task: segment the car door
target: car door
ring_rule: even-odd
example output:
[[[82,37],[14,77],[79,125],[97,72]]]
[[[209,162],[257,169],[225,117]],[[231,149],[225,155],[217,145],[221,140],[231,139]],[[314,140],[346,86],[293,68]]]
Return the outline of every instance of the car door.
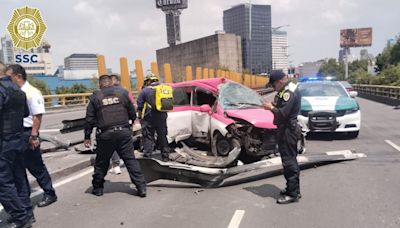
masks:
[[[167,136],[169,143],[175,141],[177,142],[189,138],[192,134],[192,109],[191,105],[192,103],[192,99],[193,87],[179,87],[174,89],[173,93],[174,101],[174,109],[168,113],[167,123],[168,131],[168,136]]]
[[[216,100],[216,97],[211,92],[201,88],[197,87],[194,90],[192,113],[192,136],[194,137],[201,138],[205,138],[209,135],[210,127],[210,117],[211,119],[209,112],[205,112],[201,110],[201,106],[204,105],[208,105],[212,108]]]

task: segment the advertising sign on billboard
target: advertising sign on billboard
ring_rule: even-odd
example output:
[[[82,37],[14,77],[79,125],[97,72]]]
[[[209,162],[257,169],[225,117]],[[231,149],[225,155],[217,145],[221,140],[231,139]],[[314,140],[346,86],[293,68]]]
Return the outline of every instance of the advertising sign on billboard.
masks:
[[[188,6],[188,0],[156,0],[156,6],[157,8],[166,9],[186,9]]]
[[[371,46],[372,44],[372,28],[359,28],[355,29],[345,29],[340,31],[340,45],[342,48],[357,47],[362,47]]]

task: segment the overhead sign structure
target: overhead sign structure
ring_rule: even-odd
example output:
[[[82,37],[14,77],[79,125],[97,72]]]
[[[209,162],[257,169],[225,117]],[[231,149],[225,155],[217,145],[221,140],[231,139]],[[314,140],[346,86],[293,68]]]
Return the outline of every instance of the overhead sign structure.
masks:
[[[26,50],[33,48],[39,47],[44,34],[47,28],[43,20],[41,15],[40,10],[26,6],[14,10],[12,17],[7,27],[11,37],[14,47],[19,48]]]
[[[340,47],[344,48],[357,47],[364,47],[371,46],[372,44],[372,28],[359,28],[355,29],[345,29],[340,31]]]
[[[188,0],[156,0],[156,7],[162,10],[166,15],[167,37],[168,43],[171,47],[172,46],[181,41],[180,26],[180,15],[182,10],[188,8]]]

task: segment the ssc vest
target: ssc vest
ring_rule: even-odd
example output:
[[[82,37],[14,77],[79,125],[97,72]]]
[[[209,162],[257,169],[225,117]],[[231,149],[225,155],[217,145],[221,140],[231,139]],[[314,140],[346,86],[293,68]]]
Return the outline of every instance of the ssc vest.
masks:
[[[9,100],[4,104],[2,112],[0,119],[0,123],[1,135],[10,135],[23,132],[24,127],[23,126],[23,120],[26,115],[26,111],[27,105],[26,96],[24,92],[18,88],[14,88],[9,86],[5,86],[1,81],[0,86],[5,89],[9,96]]]
[[[105,129],[117,126],[129,125],[129,115],[124,103],[124,99],[123,94],[117,91],[109,91],[105,92],[102,90],[95,92],[95,94],[99,102],[99,110],[97,111],[98,127],[100,129]]]

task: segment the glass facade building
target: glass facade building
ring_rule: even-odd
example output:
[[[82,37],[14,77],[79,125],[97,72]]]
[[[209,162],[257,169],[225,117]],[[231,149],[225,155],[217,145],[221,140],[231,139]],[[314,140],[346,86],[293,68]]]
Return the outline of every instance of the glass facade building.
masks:
[[[224,30],[228,33],[232,33],[241,36],[242,40],[242,50],[243,68],[250,70],[250,68],[252,73],[262,74],[260,73],[269,73],[272,69],[272,46],[271,23],[271,5],[259,5],[241,4],[224,11],[223,18],[223,24]],[[251,27],[250,24],[250,11],[251,13]],[[251,37],[250,34],[250,29],[251,31]]]

